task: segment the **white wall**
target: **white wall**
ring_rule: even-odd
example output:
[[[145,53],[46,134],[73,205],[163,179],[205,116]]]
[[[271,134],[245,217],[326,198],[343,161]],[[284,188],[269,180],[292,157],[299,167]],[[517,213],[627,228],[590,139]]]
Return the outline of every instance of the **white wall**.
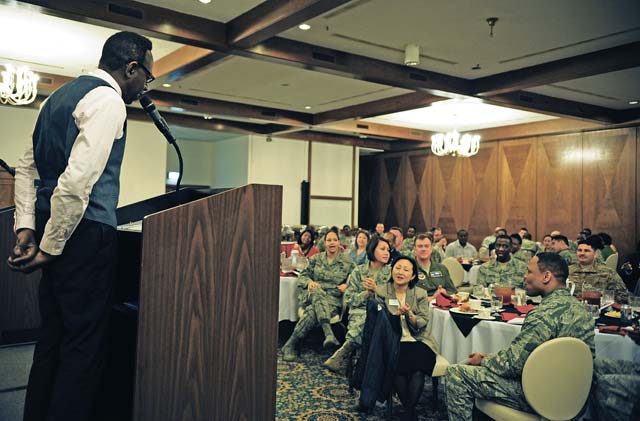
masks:
[[[177,143],[182,154],[184,166],[184,172],[182,182],[183,185],[197,185],[210,186],[212,181],[213,164],[214,156],[214,143],[206,141],[188,140],[179,139]],[[167,143],[167,171],[179,172],[179,161],[174,147]]]
[[[300,224],[301,187],[301,182],[308,179],[308,142],[304,141],[279,138],[274,138],[268,143],[265,136],[253,135],[251,139],[249,151],[249,160],[248,183],[282,185],[283,189],[282,220],[283,224]]]
[[[249,144],[249,136],[241,136],[241,137],[212,142],[212,155],[211,163],[212,167],[211,172],[212,176],[211,181],[211,187],[216,188],[238,187],[248,184],[248,166]]]
[[[165,193],[166,163],[166,143],[161,136],[157,136],[157,130],[152,123],[130,121],[128,123],[128,135],[121,175],[121,188],[119,205],[123,205]],[[31,139],[32,132],[37,118],[38,111],[30,108],[11,106],[0,106],[0,126],[2,130],[0,137],[0,158],[4,159],[10,166],[15,166]]]

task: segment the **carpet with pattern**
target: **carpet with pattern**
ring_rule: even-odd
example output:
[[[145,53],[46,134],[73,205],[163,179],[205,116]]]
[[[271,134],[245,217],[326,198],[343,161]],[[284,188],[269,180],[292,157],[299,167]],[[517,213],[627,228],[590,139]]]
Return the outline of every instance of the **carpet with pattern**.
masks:
[[[362,414],[355,409],[358,401],[358,390],[350,395],[347,378],[335,374],[324,368],[322,364],[332,353],[324,350],[318,345],[305,343],[301,346],[299,358],[296,362],[289,363],[282,360],[282,352],[278,354],[276,413],[276,420],[315,421],[345,421],[360,420],[381,421],[386,419],[386,406],[376,407],[371,414]],[[447,419],[446,409],[444,405],[443,384],[439,388],[439,404],[437,409],[433,408],[431,379],[427,377],[425,381],[425,389],[418,406],[419,420],[435,420],[439,421]],[[399,419],[403,413],[400,401],[395,396],[393,406],[392,419]]]

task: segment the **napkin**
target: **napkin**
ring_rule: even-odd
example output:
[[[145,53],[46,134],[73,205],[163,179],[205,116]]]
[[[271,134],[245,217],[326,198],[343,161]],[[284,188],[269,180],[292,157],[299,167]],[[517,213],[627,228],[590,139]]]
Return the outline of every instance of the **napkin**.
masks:
[[[517,311],[521,314],[526,314],[531,310],[535,308],[536,306],[532,304],[528,304],[530,305],[520,306],[514,306]]]
[[[507,322],[513,319],[517,318],[521,318],[521,315],[517,313],[506,312],[506,311],[502,313],[501,312],[501,316],[503,320],[503,321]]]
[[[438,294],[436,297],[436,307],[441,308],[439,309],[447,310],[456,307],[458,307],[458,304],[450,297],[443,294]]]
[[[627,331],[622,329],[618,326],[599,326],[597,330],[601,333],[617,334],[620,335],[625,336],[628,334]]]

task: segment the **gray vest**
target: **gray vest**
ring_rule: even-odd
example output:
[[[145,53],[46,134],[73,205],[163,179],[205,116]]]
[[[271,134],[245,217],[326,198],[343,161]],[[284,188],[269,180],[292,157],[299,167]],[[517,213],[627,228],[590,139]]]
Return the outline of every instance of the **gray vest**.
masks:
[[[37,193],[36,208],[38,212],[50,213],[50,199],[60,176],[66,169],[71,150],[79,132],[72,115],[79,101],[83,99],[87,93],[100,86],[112,87],[105,80],[92,76],[80,76],[57,90],[49,97],[39,115],[32,137],[35,163],[40,179],[36,181]],[[105,169],[94,186],[90,194],[88,206],[82,218],[84,218],[117,227],[116,211],[119,194],[119,179],[122,160],[125,147],[126,121],[122,138],[114,141]]]

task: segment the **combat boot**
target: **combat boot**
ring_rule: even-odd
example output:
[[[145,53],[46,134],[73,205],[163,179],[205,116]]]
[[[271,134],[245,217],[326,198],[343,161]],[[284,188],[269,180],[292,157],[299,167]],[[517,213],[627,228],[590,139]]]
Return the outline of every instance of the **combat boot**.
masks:
[[[328,359],[323,363],[324,367],[335,373],[343,375],[345,374],[348,363],[349,358],[351,358],[352,352],[356,347],[353,342],[348,340]]]

